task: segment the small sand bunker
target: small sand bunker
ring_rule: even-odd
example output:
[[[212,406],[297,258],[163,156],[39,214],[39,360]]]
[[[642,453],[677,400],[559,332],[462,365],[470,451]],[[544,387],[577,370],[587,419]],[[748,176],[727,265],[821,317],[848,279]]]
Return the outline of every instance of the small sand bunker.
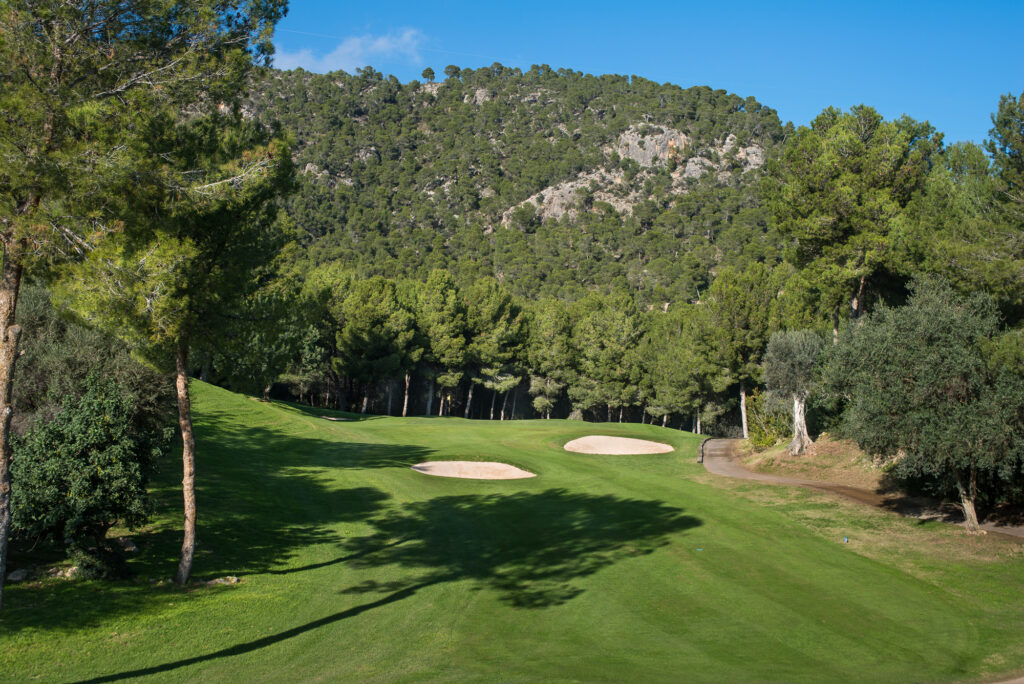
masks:
[[[421,473],[437,476],[470,479],[501,480],[531,478],[537,475],[507,464],[495,462],[451,461],[431,461],[413,465],[412,469]]]
[[[673,447],[669,445],[652,441],[628,438],[596,435],[592,435],[572,440],[564,445],[564,449],[568,451],[587,454],[614,455],[629,455],[666,453],[674,451]]]
[[[330,416],[322,415],[321,418],[331,421],[340,422],[352,421],[354,419],[344,417]]]

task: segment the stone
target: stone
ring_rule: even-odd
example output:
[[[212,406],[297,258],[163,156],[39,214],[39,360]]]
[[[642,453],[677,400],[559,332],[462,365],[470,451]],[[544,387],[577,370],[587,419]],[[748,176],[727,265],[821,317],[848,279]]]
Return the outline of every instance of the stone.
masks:
[[[12,582],[20,582],[24,581],[28,579],[29,573],[27,569],[21,568],[23,569],[18,569],[11,572],[7,575],[7,581]]]

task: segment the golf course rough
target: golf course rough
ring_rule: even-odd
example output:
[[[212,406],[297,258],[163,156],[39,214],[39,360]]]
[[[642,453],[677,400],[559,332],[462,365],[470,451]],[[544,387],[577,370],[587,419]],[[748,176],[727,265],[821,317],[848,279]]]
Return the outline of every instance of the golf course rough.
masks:
[[[570,441],[564,445],[564,449],[571,452],[598,455],[635,455],[669,453],[674,451],[674,447],[663,443],[633,438],[617,437],[601,435],[590,435]]]

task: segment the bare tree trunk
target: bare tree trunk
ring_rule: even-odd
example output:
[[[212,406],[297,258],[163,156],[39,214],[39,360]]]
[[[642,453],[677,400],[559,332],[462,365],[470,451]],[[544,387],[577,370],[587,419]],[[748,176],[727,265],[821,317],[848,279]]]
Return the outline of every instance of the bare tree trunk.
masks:
[[[442,393],[440,397],[439,410],[438,417],[442,417],[444,415],[445,403],[445,395]]]
[[[6,577],[7,553],[12,515],[11,506],[11,488],[10,465],[11,461],[10,430],[13,408],[11,404],[14,370],[18,352],[21,328],[14,322],[22,272],[22,265],[11,257],[9,243],[5,246],[0,283],[0,611],[3,605],[3,588]]]
[[[366,414],[367,412],[369,401],[369,393],[368,389],[365,389],[361,407],[361,414]]]
[[[794,394],[793,399],[794,403],[793,407],[794,433],[793,439],[790,446],[790,450],[793,455],[800,455],[809,446],[813,443],[807,430],[805,413],[806,405],[806,397],[801,394]]]
[[[956,485],[961,498],[961,504],[965,518],[965,525],[967,530],[972,533],[977,533],[981,531],[976,511],[975,505],[977,490],[977,468],[972,466],[969,475],[969,481],[967,487],[964,486],[962,474],[958,471],[956,475]]]
[[[606,422],[612,422],[612,408],[610,404],[606,406],[607,410]]]
[[[474,382],[470,381],[470,385],[467,398],[467,402],[464,414],[464,418],[469,419],[473,395],[475,384]]]
[[[196,540],[195,452],[195,442],[192,423],[187,369],[188,347],[187,339],[183,334],[178,340],[176,359],[176,390],[180,429],[183,442],[183,477],[182,484],[184,503],[184,536],[180,559],[175,582],[184,585],[190,577],[193,562]]]
[[[509,392],[505,392],[503,399],[503,402],[501,407],[500,418],[501,422],[505,420],[506,408],[508,400]]]
[[[702,433],[702,429],[699,407],[696,414],[696,434],[701,435]]]
[[[409,373],[405,373],[405,386],[403,404],[402,413],[402,417],[406,417],[407,414],[409,395],[410,382],[411,378]]]
[[[494,421],[495,405],[497,394],[497,390],[495,389],[492,393],[492,402],[491,400],[489,419]]]
[[[513,391],[513,400],[512,407],[510,415],[510,419],[513,420],[515,419],[516,410],[518,393],[516,391],[516,387]]]
[[[619,407],[618,416],[618,422],[621,423],[623,422],[623,410],[624,410],[622,406]]]
[[[393,388],[393,384],[391,380],[387,380],[387,396],[386,415],[390,416],[392,407]]]
[[[745,383],[741,382],[740,385],[740,405],[742,428],[742,433],[743,439],[748,439],[749,436],[748,431],[748,427],[746,405]]]
[[[662,427],[666,427],[667,425],[668,415],[667,413],[663,415],[662,423]]]
[[[859,286],[857,291],[853,296],[851,300],[851,319],[857,319],[862,315],[864,308],[864,302],[863,302],[865,286],[866,276],[862,276],[859,282]]]
[[[834,345],[838,344],[839,332],[839,324],[840,306],[837,304],[833,312],[833,343]]]
[[[434,379],[430,378],[429,390],[428,393],[427,398],[426,415],[432,415],[432,407],[434,392]]]

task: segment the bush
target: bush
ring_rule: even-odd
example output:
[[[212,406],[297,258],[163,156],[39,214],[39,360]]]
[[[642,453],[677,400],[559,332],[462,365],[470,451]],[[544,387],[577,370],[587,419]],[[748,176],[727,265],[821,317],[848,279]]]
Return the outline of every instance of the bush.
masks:
[[[752,447],[757,451],[762,451],[777,444],[781,440],[785,439],[791,431],[792,423],[792,415],[785,400],[772,393],[762,393],[756,390],[747,399],[747,411],[750,418],[748,427],[749,441]]]
[[[123,576],[126,570],[119,552],[110,546],[106,538],[108,530],[119,521],[132,529],[147,522],[151,507],[146,490],[147,481],[163,448],[167,447],[172,431],[147,427],[130,397],[112,381],[101,382],[94,374],[86,379],[84,396],[70,400],[50,420],[37,420],[26,434],[13,440],[12,481],[13,527],[18,536],[67,542],[69,553],[79,562],[84,574],[95,577]]]

